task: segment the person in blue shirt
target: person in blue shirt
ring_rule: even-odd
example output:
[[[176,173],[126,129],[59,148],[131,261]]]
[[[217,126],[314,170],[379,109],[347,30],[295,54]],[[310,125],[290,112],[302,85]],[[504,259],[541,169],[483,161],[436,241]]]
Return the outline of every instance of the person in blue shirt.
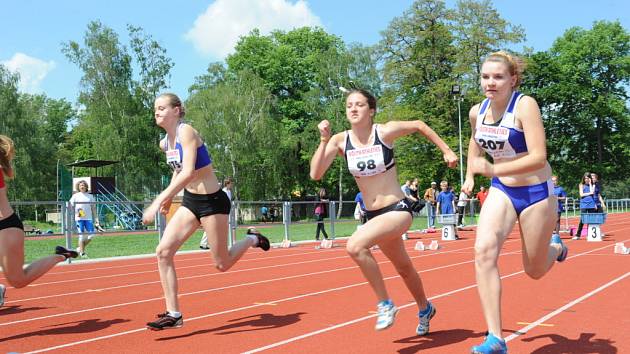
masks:
[[[360,215],[360,219],[359,219],[361,224],[365,224],[367,221],[366,210],[361,191],[360,193],[359,191],[355,197],[355,201],[358,205]]]
[[[562,187],[558,185],[558,177],[554,175],[551,179],[554,186],[554,195],[557,197],[558,201],[557,218],[556,227],[553,234],[559,235],[561,216],[564,211],[564,204],[566,200],[567,195],[565,191]]]
[[[441,191],[437,198],[437,214],[455,214],[455,196],[451,189],[448,189],[448,182],[443,180],[440,184]]]
[[[597,208],[595,196],[595,186],[593,185],[590,173],[585,173],[581,182],[578,187],[579,187],[580,201],[580,213],[597,213]],[[581,233],[584,225],[580,219],[577,231],[573,239],[576,240],[580,239]]]
[[[601,194],[601,183],[597,174],[595,173],[591,173],[591,177],[592,183],[594,186],[594,197],[596,205],[597,213],[602,213],[606,212],[606,207],[605,203]]]

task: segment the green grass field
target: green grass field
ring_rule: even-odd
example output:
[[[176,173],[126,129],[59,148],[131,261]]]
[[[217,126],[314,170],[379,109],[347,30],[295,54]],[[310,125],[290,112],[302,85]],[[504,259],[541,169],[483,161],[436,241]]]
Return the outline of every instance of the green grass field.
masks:
[[[154,253],[159,240],[157,232],[117,235],[105,235],[94,238],[86,249],[89,259],[148,254]],[[25,243],[26,263],[34,260],[51,254],[56,245],[65,245],[65,239],[57,237],[59,236],[34,240],[27,237]],[[314,240],[315,236],[316,224],[312,222],[308,223],[293,223],[289,228],[290,240],[295,241]],[[273,243],[280,243],[284,238],[284,225],[280,223],[254,224]],[[357,222],[349,218],[335,223],[335,237],[348,237],[356,230]],[[199,243],[202,233],[201,229],[193,234],[181,248],[181,250],[199,250]],[[415,217],[410,230],[425,229],[427,224],[425,217]],[[237,227],[237,241],[245,237],[246,227]],[[72,248],[76,247],[77,241],[76,235],[72,240]],[[326,230],[330,235],[330,222],[325,223]]]

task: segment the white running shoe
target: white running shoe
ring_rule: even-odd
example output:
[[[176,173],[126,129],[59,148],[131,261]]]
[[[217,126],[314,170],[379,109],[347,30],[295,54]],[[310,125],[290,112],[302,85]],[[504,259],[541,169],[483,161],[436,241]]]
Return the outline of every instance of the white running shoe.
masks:
[[[427,303],[427,307],[428,311],[425,315],[421,316],[419,312],[418,316],[419,314],[419,323],[416,330],[416,334],[420,336],[423,336],[429,333],[429,324],[430,320],[435,316],[436,310],[432,303],[430,301]]]
[[[397,314],[398,310],[391,300],[381,301],[377,306],[377,314],[378,312],[377,321],[375,327],[377,331],[386,329],[392,326],[394,322],[396,314]]]
[[[0,307],[4,305],[5,299],[6,287],[4,285],[0,284]]]

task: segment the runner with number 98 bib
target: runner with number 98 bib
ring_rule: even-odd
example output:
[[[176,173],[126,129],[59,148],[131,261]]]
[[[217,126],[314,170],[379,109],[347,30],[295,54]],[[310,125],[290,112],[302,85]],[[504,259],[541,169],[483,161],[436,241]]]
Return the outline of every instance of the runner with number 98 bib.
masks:
[[[337,155],[343,155],[346,159],[349,171],[353,175],[362,195],[366,211],[367,222],[350,237],[346,247],[348,253],[359,266],[373,290],[378,300],[376,330],[386,329],[393,324],[397,310],[387,292],[380,269],[370,250],[372,246],[377,245],[399,272],[421,311],[418,315],[419,321],[416,330],[416,335],[426,335],[429,331],[429,321],[437,311],[427,299],[419,276],[406,252],[401,235],[407,231],[412,221],[412,212],[411,203],[403,194],[400,188],[394,158],[393,143],[396,138],[418,132],[427,138],[442,151],[445,161],[449,167],[456,167],[457,157],[438,135],[422,121],[393,121],[380,125],[374,124],[373,117],[376,112],[376,99],[366,90],[352,90],[346,98],[346,116],[351,126],[350,130],[332,135],[329,122],[325,120],[318,125],[320,136],[320,143],[311,160],[311,177],[316,180],[320,180]]]

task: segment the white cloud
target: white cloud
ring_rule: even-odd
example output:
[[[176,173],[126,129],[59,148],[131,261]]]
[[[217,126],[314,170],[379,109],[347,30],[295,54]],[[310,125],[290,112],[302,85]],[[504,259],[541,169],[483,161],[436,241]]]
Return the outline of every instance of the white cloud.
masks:
[[[223,59],[232,52],[240,36],[247,35],[253,28],[258,28],[263,36],[274,30],[289,30],[305,26],[322,26],[319,18],[310,10],[305,0],[299,0],[295,2],[287,0],[216,0],[195,21],[193,27],[184,35],[185,39],[193,43],[195,49],[205,55]]]
[[[0,62],[3,65],[10,71],[19,73],[20,77],[19,90],[26,93],[39,93],[42,91],[40,85],[49,72],[56,67],[56,63],[52,61],[47,62],[27,55],[22,53],[16,53],[10,60]]]

